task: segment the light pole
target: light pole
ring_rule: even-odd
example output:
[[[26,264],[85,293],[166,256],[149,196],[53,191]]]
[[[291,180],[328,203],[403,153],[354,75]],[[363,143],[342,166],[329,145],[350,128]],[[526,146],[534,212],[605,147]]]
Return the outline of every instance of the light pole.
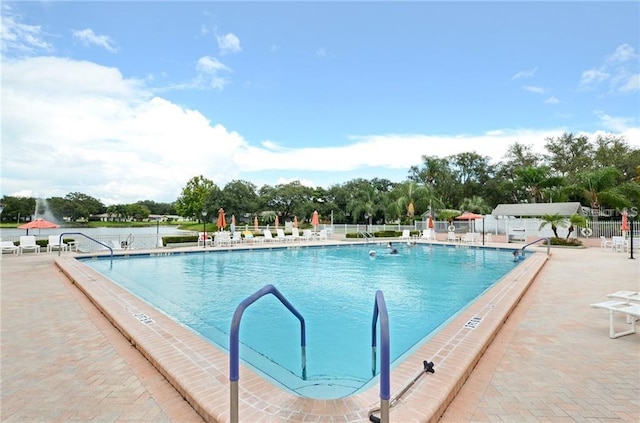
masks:
[[[206,246],[206,221],[207,211],[205,210],[204,209],[201,213],[201,214],[203,218],[203,248],[207,247]]]

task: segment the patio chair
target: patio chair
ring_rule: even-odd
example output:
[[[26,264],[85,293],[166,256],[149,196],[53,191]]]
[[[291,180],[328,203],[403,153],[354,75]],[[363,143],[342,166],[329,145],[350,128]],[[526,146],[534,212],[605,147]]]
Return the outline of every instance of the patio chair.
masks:
[[[211,246],[213,241],[211,237],[205,232],[199,232],[198,235],[197,245],[200,246],[204,246],[208,245]]]
[[[264,242],[272,242],[276,241],[269,229],[264,229],[263,232],[264,237],[263,235]]]
[[[33,250],[38,255],[40,251],[40,246],[36,242],[35,236],[31,235],[32,236],[20,236],[19,250],[18,253],[20,255],[25,251]]]
[[[0,241],[1,253],[10,252],[16,255],[18,254],[19,248],[19,247],[15,245],[13,241]]]
[[[627,301],[613,300],[594,304],[590,304],[592,308],[604,309],[609,311],[609,320],[610,326],[609,337],[612,339],[631,334],[636,333],[636,320],[640,318],[640,304],[627,302]],[[619,332],[615,332],[614,325],[614,317],[615,313],[620,313],[626,315],[631,325],[630,329]]]
[[[601,249],[613,248],[613,242],[612,240],[608,240],[605,236],[600,236],[601,243],[600,245]]]
[[[277,229],[276,232],[276,237],[274,238],[276,241],[287,242],[291,240],[285,235],[285,234],[283,229]]]
[[[456,232],[449,231],[447,237],[447,241],[454,242],[458,241],[457,240],[455,233]]]
[[[54,250],[66,251],[67,249],[67,244],[63,242],[60,241],[60,236],[56,235],[49,235],[48,238],[47,248],[47,252],[51,252]]]
[[[292,242],[302,240],[302,237],[300,236],[299,229],[295,227],[293,227],[291,236],[289,237]]]
[[[406,241],[411,240],[410,230],[404,230],[403,229],[402,234],[399,238],[401,240],[402,240]]]

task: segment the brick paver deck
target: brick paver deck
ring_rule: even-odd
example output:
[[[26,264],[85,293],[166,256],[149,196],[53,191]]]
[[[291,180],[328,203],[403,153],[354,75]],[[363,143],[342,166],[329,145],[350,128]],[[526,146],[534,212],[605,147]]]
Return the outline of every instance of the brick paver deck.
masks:
[[[576,421],[640,422],[640,334],[609,340],[607,311],[590,309],[588,304],[606,300],[605,294],[618,290],[640,290],[640,259],[630,260],[627,254],[600,251],[598,247],[580,250],[554,249],[552,257],[485,353],[469,379],[442,417],[443,422]],[[2,395],[0,414],[1,421],[164,421],[202,421],[185,400],[60,272],[52,260],[58,255],[42,253],[17,256],[5,255],[1,263]],[[616,323],[626,325],[622,316]]]

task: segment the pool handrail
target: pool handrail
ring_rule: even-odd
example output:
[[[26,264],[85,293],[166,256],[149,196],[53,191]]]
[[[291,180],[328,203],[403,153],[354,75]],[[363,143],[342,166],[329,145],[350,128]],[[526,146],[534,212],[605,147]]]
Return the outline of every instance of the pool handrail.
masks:
[[[550,253],[550,238],[546,237],[542,237],[544,238],[540,238],[532,242],[525,244],[522,248],[523,253],[526,247],[539,242],[542,241],[546,241],[547,250],[547,254],[549,257]]]
[[[239,369],[239,329],[242,315],[246,308],[263,296],[268,294],[272,294],[293,314],[297,317],[301,325],[301,335],[302,367],[303,379],[306,378],[306,331],[304,318],[280,292],[274,285],[268,284],[243,300],[237,307],[234,313],[231,324],[229,349],[230,351],[230,368],[229,372],[230,388],[230,418],[232,423],[238,423],[239,419],[238,410],[238,391]]]
[[[85,234],[78,232],[66,232],[59,235],[59,244],[62,245],[63,236],[66,235],[80,235],[105,247],[109,249],[111,258],[113,258],[113,248],[93,238],[88,236]],[[58,249],[58,254],[60,257],[61,250],[62,249]]]
[[[372,325],[372,356],[373,360],[372,369],[375,376],[376,364],[376,328],[378,316],[380,320],[381,367],[380,376],[380,397],[381,401],[380,412],[380,421],[383,423],[389,423],[390,375],[390,346],[389,323],[387,310],[384,295],[380,289],[376,293],[374,305]]]

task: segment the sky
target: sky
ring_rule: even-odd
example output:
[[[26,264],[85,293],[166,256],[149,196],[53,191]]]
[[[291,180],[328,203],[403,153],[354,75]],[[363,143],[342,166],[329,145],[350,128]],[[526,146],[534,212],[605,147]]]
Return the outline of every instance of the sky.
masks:
[[[473,151],[497,164],[516,141],[542,154],[546,140],[567,132],[595,139],[598,134],[621,136],[634,148],[640,148],[640,3],[636,1],[496,1],[326,2],[50,1],[2,1],[1,6],[1,195],[49,198],[79,191],[110,205],[141,201],[174,202],[190,179],[201,174],[223,188],[229,181],[242,179],[261,187],[299,181],[305,185],[328,188],[358,178],[385,178],[397,183],[406,180],[411,166],[420,166],[424,155],[442,157]]]

